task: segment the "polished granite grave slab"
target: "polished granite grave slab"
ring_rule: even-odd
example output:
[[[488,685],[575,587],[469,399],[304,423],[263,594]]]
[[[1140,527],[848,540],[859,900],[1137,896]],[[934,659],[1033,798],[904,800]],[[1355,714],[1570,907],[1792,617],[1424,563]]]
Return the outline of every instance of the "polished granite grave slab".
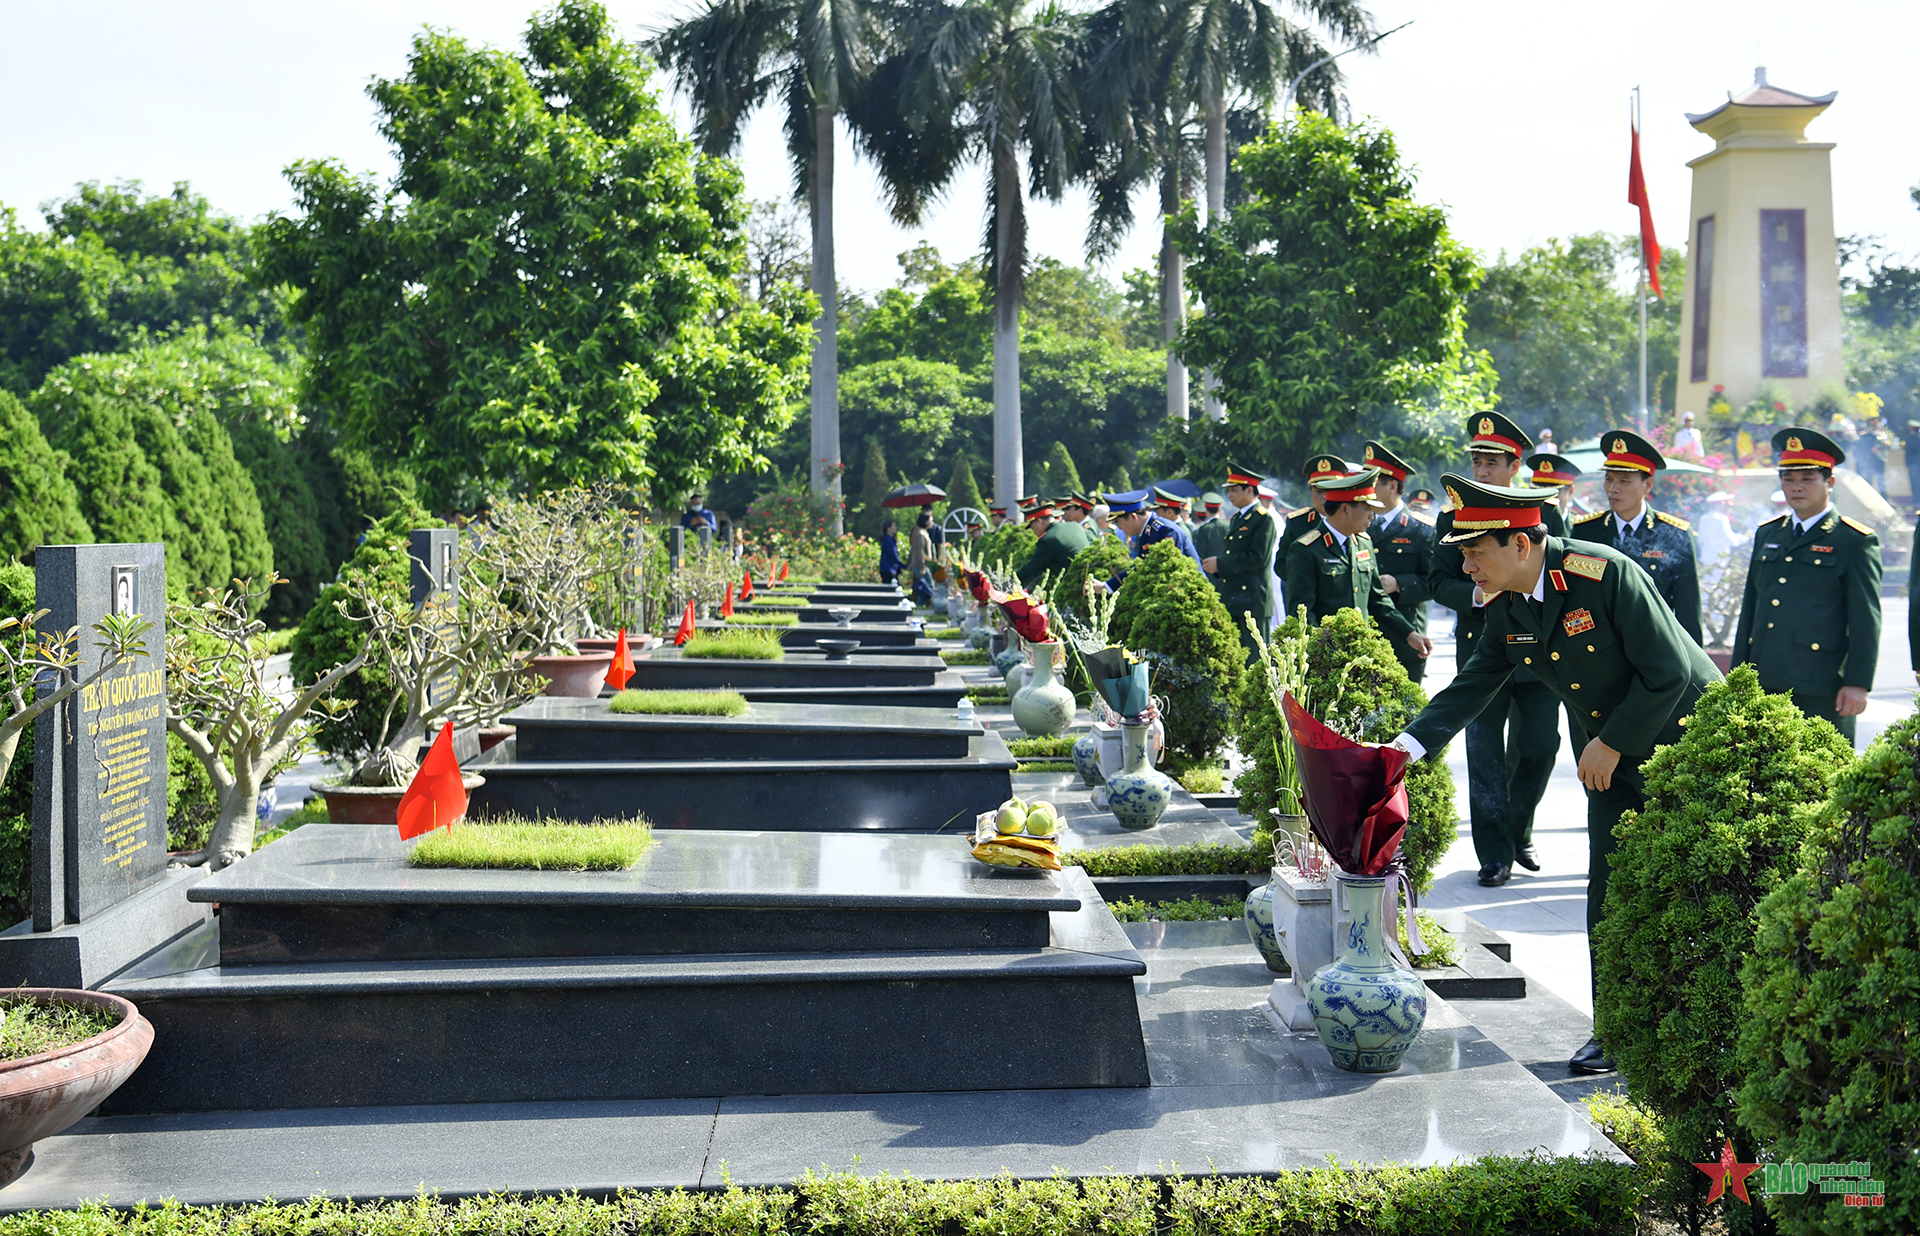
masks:
[[[836,760],[841,759],[960,759],[970,755],[970,742],[986,732],[979,723],[926,709],[798,703],[754,702],[738,717],[612,713],[608,698],[586,699],[541,696],[502,718],[504,724],[515,726],[515,761],[524,764],[558,761]]]
[[[782,612],[796,615],[800,623],[821,624],[834,624],[837,620],[830,610],[837,608],[852,608],[858,610],[850,620],[855,623],[896,625],[905,626],[914,613],[910,602],[886,603],[868,600],[822,598],[808,603],[805,607],[771,606],[748,603],[735,605],[735,612],[750,614]]]
[[[948,672],[937,657],[857,652],[844,660],[830,660],[818,651],[790,650],[779,660],[693,658],[682,655],[682,650],[670,647],[653,650],[644,658],[635,658],[635,673],[626,686],[635,689],[790,688],[813,687],[927,687],[939,685],[938,675]]]
[[[775,631],[784,647],[815,652],[815,639],[854,639],[860,641],[863,653],[884,650],[887,655],[938,655],[939,642],[926,638],[924,628],[898,623],[856,623],[843,627],[833,622],[820,623],[804,623],[768,629]],[[741,630],[741,625],[714,620],[702,620],[695,625],[699,631]]]

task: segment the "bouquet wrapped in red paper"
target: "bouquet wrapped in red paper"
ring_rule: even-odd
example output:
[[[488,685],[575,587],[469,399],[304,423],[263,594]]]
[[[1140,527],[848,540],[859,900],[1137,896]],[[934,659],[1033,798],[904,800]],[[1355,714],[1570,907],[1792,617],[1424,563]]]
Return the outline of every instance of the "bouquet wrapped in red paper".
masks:
[[[1309,714],[1289,691],[1283,698],[1283,711],[1293,742],[1308,819],[1317,838],[1342,870],[1354,875],[1376,876],[1385,872],[1394,857],[1409,820],[1410,806],[1404,780],[1410,755],[1400,748],[1357,743],[1339,734]]]
[[[965,584],[975,601],[981,604],[987,604],[990,598],[991,586],[990,582],[985,574],[976,570],[968,570],[965,574]]]
[[[1037,643],[1049,640],[1048,625],[1049,616],[1046,606],[1021,593],[1017,592],[1006,596],[996,595],[992,598],[1001,608],[1015,632],[1027,641]]]

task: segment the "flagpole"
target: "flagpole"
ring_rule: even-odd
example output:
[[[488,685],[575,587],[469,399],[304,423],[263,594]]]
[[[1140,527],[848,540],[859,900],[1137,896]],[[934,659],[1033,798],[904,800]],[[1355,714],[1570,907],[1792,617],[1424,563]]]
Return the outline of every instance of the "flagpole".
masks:
[[[1648,378],[1648,339],[1647,294],[1649,283],[1645,237],[1641,236],[1639,247],[1639,320],[1639,405],[1638,428],[1641,434],[1647,434],[1649,417]],[[1640,86],[1633,89],[1632,112],[1632,126],[1636,136],[1640,130]]]

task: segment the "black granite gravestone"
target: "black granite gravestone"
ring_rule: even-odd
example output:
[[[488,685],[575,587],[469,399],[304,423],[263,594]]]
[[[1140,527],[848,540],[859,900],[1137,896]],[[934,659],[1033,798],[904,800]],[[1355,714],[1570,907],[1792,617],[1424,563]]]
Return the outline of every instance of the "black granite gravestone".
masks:
[[[434,625],[451,636],[456,625],[459,599],[459,534],[458,529],[414,529],[409,533],[410,581],[410,603],[417,609],[425,608],[435,620]],[[428,684],[429,703],[437,703],[454,686],[450,674]]]

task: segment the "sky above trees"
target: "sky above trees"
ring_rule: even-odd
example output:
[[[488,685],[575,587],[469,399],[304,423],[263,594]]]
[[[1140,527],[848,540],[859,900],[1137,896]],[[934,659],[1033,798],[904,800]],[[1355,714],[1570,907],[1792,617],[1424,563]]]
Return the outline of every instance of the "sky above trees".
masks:
[[[1844,0],[1814,9],[1784,0],[1633,0],[1609,7],[1540,5],[1531,0],[1376,0],[1378,25],[1416,24],[1386,40],[1378,57],[1346,59],[1354,110],[1384,120],[1419,173],[1418,196],[1448,205],[1454,234],[1490,258],[1556,236],[1631,229],[1635,216],[1625,201],[1626,91],[1645,88],[1647,170],[1661,237],[1678,244],[1687,234],[1688,160],[1711,148],[1681,114],[1708,110],[1750,82],[1755,64],[1767,64],[1772,81],[1810,94],[1839,89],[1839,101],[1811,130],[1816,139],[1835,142],[1835,205],[1840,232],[1883,234],[1893,252],[1920,258],[1920,218],[1906,192],[1920,177],[1909,128],[1915,107],[1904,61],[1920,30],[1920,10],[1908,0]],[[348,0],[326,5],[264,5],[238,0],[181,0],[161,6],[118,0],[77,8],[0,0],[9,43],[34,53],[14,58],[0,81],[0,201],[37,228],[39,201],[66,195],[78,181],[138,177],[157,190],[183,178],[226,210],[249,218],[292,205],[282,168],[297,158],[328,156],[385,179],[393,169],[364,84],[402,71],[412,33],[426,23],[502,47],[516,47],[536,0]],[[975,251],[980,240],[981,171],[971,168],[919,230],[901,230],[888,221],[871,167],[842,149],[836,199],[842,235],[868,238],[840,253],[840,281],[859,290],[889,286],[899,273],[893,257],[923,235],[950,257]],[[742,149],[749,196],[785,197],[791,180],[774,110],[757,117]],[[1077,191],[1061,205],[1033,203],[1031,250],[1078,264],[1087,209]],[[636,38],[686,10],[680,0],[609,0],[618,27]],[[1159,229],[1138,225],[1107,269],[1118,272],[1153,264]],[[1144,193],[1136,212],[1148,219],[1155,205]]]

